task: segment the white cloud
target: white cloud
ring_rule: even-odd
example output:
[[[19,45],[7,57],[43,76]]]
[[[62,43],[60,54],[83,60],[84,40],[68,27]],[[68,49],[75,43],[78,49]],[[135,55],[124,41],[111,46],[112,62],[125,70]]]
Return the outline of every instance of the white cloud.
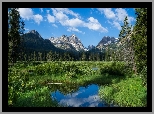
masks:
[[[74,13],[73,11],[68,9],[69,8],[55,8],[58,12],[62,12],[63,13],[72,15],[78,18],[80,17],[78,13]]]
[[[112,22],[108,20],[107,22],[115,27],[119,30],[121,30],[121,24],[120,26],[119,22],[115,21]],[[111,28],[111,27],[110,26],[110,28]]]
[[[51,10],[46,10],[47,13],[51,12],[49,11]]]
[[[43,17],[42,16],[38,14],[34,15],[32,9],[30,8],[19,8],[18,10],[20,14],[20,15],[24,20],[28,20],[32,19],[33,20],[38,24],[40,24],[41,21],[43,21]]]
[[[59,27],[55,24],[52,24],[52,26],[56,27],[57,28]]]
[[[125,9],[119,8],[118,8],[115,10],[118,21],[119,21],[123,22],[126,16],[128,16],[128,15]]]
[[[115,15],[111,8],[98,8],[98,9],[103,15],[103,12],[108,19],[112,19],[115,18]]]
[[[54,23],[55,21],[55,19],[53,15],[52,17],[49,13],[47,16],[47,18],[49,23]]]
[[[55,18],[55,20],[59,22],[62,26],[66,26],[69,27],[68,31],[74,31],[85,34],[85,33],[80,31],[75,27],[86,27],[92,30],[98,31],[101,32],[108,32],[108,30],[106,28],[102,27],[102,26],[98,21],[98,20],[93,18],[93,17],[88,18],[88,20],[89,22],[82,21],[79,17],[80,17],[80,15],[66,8],[51,8],[53,12],[53,14]],[[75,16],[75,18],[69,19],[68,15],[66,14],[69,14]]]
[[[20,14],[20,16],[24,19],[28,19],[26,20],[33,19],[33,12],[31,8],[19,8],[18,10]]]
[[[34,21],[39,24],[40,24],[41,21],[43,21],[43,17],[41,15],[37,14],[38,15],[34,15]]]
[[[43,8],[40,8],[42,14],[43,11]]]
[[[70,26],[76,27],[83,26],[84,22],[81,20],[77,18],[73,19],[75,18],[71,19],[70,18],[67,22],[66,20],[67,25]]]
[[[118,8],[115,10],[116,12],[117,17],[116,17],[118,21],[121,21],[123,23],[124,20],[127,15],[128,21],[128,23],[132,23],[130,22],[135,21],[134,17],[129,16],[126,10],[121,8]]]
[[[115,21],[113,21],[113,23],[114,27],[115,27],[119,30],[121,30],[121,27],[119,23]]]
[[[73,31],[81,33],[83,32],[74,27],[70,27],[66,30],[70,32]]]
[[[88,23],[84,23],[84,26],[88,27],[89,29],[101,32],[108,32],[108,30],[106,28],[102,27],[100,23],[99,23],[97,19],[95,19],[92,17],[88,18],[89,23],[88,21]]]
[[[126,16],[128,17],[128,22],[130,25],[132,21],[135,21],[134,17],[129,16],[126,10],[121,8],[119,8],[115,9],[115,12],[113,12],[111,8],[98,8],[98,9],[101,13],[102,14],[103,14],[107,17],[105,18],[112,19],[112,22],[108,21],[108,23],[109,23],[115,27],[119,30],[121,29],[120,23],[124,23],[123,22]]]

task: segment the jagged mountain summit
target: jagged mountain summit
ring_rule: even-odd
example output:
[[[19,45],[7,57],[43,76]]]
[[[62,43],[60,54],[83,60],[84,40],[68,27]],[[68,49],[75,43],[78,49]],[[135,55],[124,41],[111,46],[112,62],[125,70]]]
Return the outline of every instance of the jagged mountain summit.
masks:
[[[93,45],[89,45],[88,48],[88,50],[94,49],[96,47]]]
[[[83,45],[78,37],[74,34],[70,36],[64,35],[63,35],[60,37],[56,38],[52,37],[48,39],[54,44],[55,48],[56,47],[67,50],[83,51],[87,51],[87,50]]]
[[[24,41],[24,46],[26,50],[27,51],[32,52],[34,51],[39,52],[43,52],[48,51],[46,52],[53,51],[61,52],[64,50],[55,47],[50,41],[51,40],[45,39],[43,39],[39,33],[35,30],[32,30],[28,32],[23,35]]]
[[[116,44],[118,42],[118,38],[111,37],[107,36],[104,36],[101,41],[100,41],[96,47],[96,48],[101,49],[103,49],[107,46],[111,44]]]
[[[26,33],[31,33],[36,35],[41,38],[42,38],[40,34],[35,30],[32,30]]]

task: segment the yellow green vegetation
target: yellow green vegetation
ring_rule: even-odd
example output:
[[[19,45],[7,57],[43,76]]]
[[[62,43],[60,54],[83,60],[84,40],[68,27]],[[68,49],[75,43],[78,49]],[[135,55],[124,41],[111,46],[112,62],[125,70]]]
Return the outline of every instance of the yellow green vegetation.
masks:
[[[60,106],[57,102],[52,100],[50,97],[50,92],[54,92],[57,88],[65,94],[69,94],[69,93],[77,91],[80,86],[86,86],[90,84],[99,84],[100,88],[99,94],[102,99],[104,99],[109,105],[112,101],[119,106],[146,106],[146,87],[142,83],[142,79],[138,76],[132,76],[128,75],[130,69],[126,69],[126,66],[124,62],[101,62],[81,61],[79,62],[45,62],[23,63],[17,63],[11,68],[9,68],[9,86],[8,84],[9,90],[9,101],[8,99],[9,106],[35,106],[52,107],[56,107]],[[63,83],[58,85],[47,84],[50,83]],[[93,68],[98,68],[94,70]]]

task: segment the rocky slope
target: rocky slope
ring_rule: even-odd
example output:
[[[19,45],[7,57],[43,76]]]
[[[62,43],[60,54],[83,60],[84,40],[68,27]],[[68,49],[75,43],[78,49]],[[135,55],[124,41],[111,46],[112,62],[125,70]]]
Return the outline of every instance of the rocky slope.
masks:
[[[85,50],[86,52],[86,49],[83,45],[78,37],[74,34],[70,36],[68,36],[64,35],[60,37],[56,38],[52,37],[48,39],[54,44],[55,48],[56,47],[67,50],[70,50],[83,51]]]
[[[105,49],[108,45],[112,45],[117,43],[118,39],[113,37],[105,36],[104,36],[101,41],[100,41],[96,47],[96,48],[101,49]]]
[[[46,52],[53,51],[61,52],[64,50],[56,48],[50,41],[51,40],[45,39],[43,39],[39,33],[35,30],[32,30],[28,32],[23,35],[24,39],[24,48],[25,48],[27,52],[32,52],[34,51],[41,52],[48,51]]]

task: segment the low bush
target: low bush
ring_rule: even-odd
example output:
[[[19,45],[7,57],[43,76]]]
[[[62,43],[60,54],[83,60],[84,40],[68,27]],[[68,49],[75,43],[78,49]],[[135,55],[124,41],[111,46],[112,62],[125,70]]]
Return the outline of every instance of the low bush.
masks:
[[[125,69],[125,63],[121,62],[112,62],[108,64],[103,64],[105,65],[101,66],[100,70],[101,74],[108,73],[110,75],[116,75],[120,76],[124,75],[127,71]]]

